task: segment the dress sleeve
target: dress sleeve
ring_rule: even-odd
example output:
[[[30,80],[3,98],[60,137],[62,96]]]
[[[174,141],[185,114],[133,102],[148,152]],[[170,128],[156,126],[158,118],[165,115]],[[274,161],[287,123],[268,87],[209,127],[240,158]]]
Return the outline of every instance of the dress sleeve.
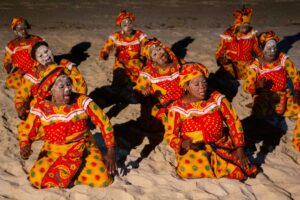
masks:
[[[32,95],[31,93],[33,85],[34,85],[30,80],[25,77],[23,77],[21,86],[18,89],[15,96],[15,107],[18,112],[20,108],[24,106],[29,105],[30,102],[29,102]]]
[[[150,81],[147,77],[142,74],[144,73],[140,73],[140,74],[136,82],[136,84],[133,88],[133,89],[141,92],[143,90],[147,87],[151,86],[151,82]]]
[[[20,147],[21,148],[25,146],[30,145],[33,141],[33,137],[34,139],[38,132],[38,130],[41,124],[40,119],[40,117],[30,112],[25,122],[21,126],[18,131],[19,131]]]
[[[292,62],[290,58],[286,58],[284,65],[284,68],[288,75],[292,81],[293,82],[294,90],[300,90],[300,77],[299,72],[298,72],[296,67],[295,66]]]
[[[224,56],[227,46],[227,43],[225,39],[221,38],[219,45],[216,51],[215,58],[216,56],[216,60],[217,60],[222,57]]]
[[[251,94],[256,94],[256,87],[257,75],[257,71],[254,69],[250,67],[248,67],[247,73],[247,77],[243,82],[243,90],[248,93]]]
[[[220,105],[221,107],[221,111],[229,129],[229,132],[232,140],[235,146],[236,147],[240,147],[245,145],[244,136],[242,125],[235,111],[235,110],[230,103],[226,98],[223,98]]]
[[[261,48],[259,46],[257,35],[258,34],[254,34],[253,37],[253,50],[256,56],[257,57],[263,56],[261,55],[263,54]]]
[[[70,61],[66,59],[62,59],[60,62],[60,66],[62,66],[68,69],[69,71],[69,72],[68,76],[71,78],[74,91],[74,92],[87,95],[87,85],[84,78],[83,77],[81,73],[76,65]]]
[[[100,58],[104,59],[104,55],[106,54],[107,56],[113,48],[115,48],[114,36],[112,34],[107,40],[102,48],[101,47],[100,54]]]
[[[4,58],[4,67],[6,71],[9,69],[12,64],[11,54],[6,50]]]
[[[174,111],[169,111],[168,114],[167,121],[165,124],[165,129],[164,140],[170,147],[174,149],[176,153],[179,153],[180,151],[182,139],[180,136],[180,131],[181,125],[180,118],[180,114]]]
[[[115,144],[114,133],[113,128],[111,124],[109,119],[100,107],[98,107],[98,105],[92,101],[91,101],[88,106],[87,109],[87,113],[93,122],[100,130],[102,134],[105,141],[106,146],[108,147],[116,145]]]

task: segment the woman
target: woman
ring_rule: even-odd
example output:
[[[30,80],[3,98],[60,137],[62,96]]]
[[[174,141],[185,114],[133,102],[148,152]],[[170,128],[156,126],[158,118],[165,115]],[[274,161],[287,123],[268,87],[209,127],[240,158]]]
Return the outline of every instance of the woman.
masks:
[[[17,17],[12,19],[11,28],[14,33],[16,38],[12,40],[7,44],[4,59],[4,67],[9,75],[6,79],[6,87],[11,88],[18,89],[21,85],[23,75],[35,66],[36,62],[31,58],[30,53],[32,47],[36,42],[44,40],[41,37],[29,34],[27,29],[30,29],[30,26],[26,19],[21,17]]]
[[[216,52],[216,59],[218,64],[227,72],[234,78],[244,80],[247,76],[247,67],[253,60],[253,51],[257,57],[261,55],[261,51],[258,45],[257,34],[256,36],[257,31],[250,26],[253,10],[252,8],[242,8],[244,9],[234,11],[233,14],[235,18],[234,24],[221,35],[221,40]]]
[[[41,41],[33,45],[31,52],[31,56],[33,60],[37,63],[37,66],[28,71],[24,76],[22,83],[20,87],[17,91],[15,98],[15,106],[19,117],[24,120],[26,118],[30,108],[30,106],[34,105],[37,101],[37,90],[39,87],[40,80],[41,80],[45,71],[50,70],[50,71],[59,66],[54,62],[54,58],[52,52],[49,48],[49,46],[45,41]],[[75,91],[82,94],[86,94],[87,88],[85,81],[82,75],[74,64],[64,59],[60,62],[60,66],[64,66],[68,71],[68,73],[72,81],[73,86]]]
[[[35,139],[39,129],[43,129],[43,136],[44,144],[37,160],[29,173],[29,180],[34,187],[39,188],[46,188],[55,187],[66,188],[75,185],[82,184],[99,187],[107,186],[113,182],[111,175],[116,170],[113,129],[108,118],[102,110],[89,98],[82,94],[72,92],[72,88],[71,79],[64,73],[69,71],[62,67],[57,67],[45,75],[40,84],[38,92],[42,100],[38,102],[31,109],[27,119],[25,125],[20,134],[20,154],[23,159],[28,159],[31,153],[31,145]],[[101,153],[97,147],[89,129],[87,122],[88,118],[100,129],[106,144],[108,151],[105,164]]]
[[[145,96],[153,96],[159,101],[152,109],[152,116],[165,122],[166,115],[166,110],[169,105],[174,101],[180,98],[182,95],[183,90],[179,86],[179,73],[180,65],[176,57],[173,52],[159,41],[154,39],[148,41],[142,51],[142,55],[147,58],[146,65],[140,73],[138,80],[134,89],[140,92]]]
[[[135,18],[134,14],[130,12],[123,10],[119,14],[116,20],[116,25],[120,27],[121,30],[112,34],[106,42],[100,52],[100,59],[107,60],[110,52],[116,47],[115,62],[113,67],[114,73],[113,84],[127,84],[122,81],[126,80],[116,80],[122,77],[118,73],[125,73],[130,79],[133,83],[137,80],[138,76],[143,64],[141,60],[141,48],[147,40],[147,36],[143,32],[138,30],[134,30],[132,23],[134,22]]]
[[[167,143],[175,150],[177,163],[177,174],[183,178],[219,178],[223,177],[241,180],[245,179],[249,176],[254,176],[257,171],[255,166],[250,165],[249,161],[244,152],[244,138],[242,126],[233,108],[225,96],[216,91],[208,94],[206,80],[208,73],[206,68],[200,64],[185,64],[180,74],[180,86],[184,88],[185,93],[182,98],[173,103],[169,109],[167,121],[165,125],[165,133],[164,138]],[[224,123],[224,119],[228,129],[223,128]]]
[[[263,51],[263,55],[259,58],[255,59],[252,64],[248,68],[248,77],[244,82],[243,89],[248,93],[252,94],[254,98],[254,114],[259,118],[266,118],[275,115],[290,117],[294,117],[297,113],[297,108],[300,103],[300,77],[296,67],[293,64],[289,57],[282,52],[278,52],[277,47],[277,43],[279,39],[272,30],[267,32],[264,32],[259,35],[259,43]],[[293,95],[288,85],[288,79],[292,81]]]

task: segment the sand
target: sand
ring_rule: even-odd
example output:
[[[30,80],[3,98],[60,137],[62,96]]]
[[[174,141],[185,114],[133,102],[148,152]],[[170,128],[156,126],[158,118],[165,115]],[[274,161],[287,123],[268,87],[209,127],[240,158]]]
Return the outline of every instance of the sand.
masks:
[[[300,39],[299,35],[300,25],[300,2],[291,0],[287,1],[280,0],[268,2],[260,1],[189,1],[185,0],[159,1],[77,1],[62,0],[49,2],[45,0],[16,2],[7,0],[1,0],[0,5],[0,47],[0,59],[3,60],[4,47],[9,40],[13,38],[13,33],[8,29],[10,20],[14,16],[23,16],[29,20],[32,25],[31,33],[41,36],[49,43],[55,54],[62,57],[75,56],[71,52],[72,47],[78,45],[84,49],[76,54],[80,69],[88,84],[89,93],[111,83],[113,58],[112,53],[108,61],[99,61],[99,50],[109,35],[118,29],[114,24],[115,17],[120,10],[125,9],[135,12],[137,17],[136,28],[142,30],[151,37],[157,37],[170,47],[178,41],[191,41],[182,52],[187,61],[202,62],[212,73],[218,70],[213,56],[219,40],[219,36],[232,21],[231,11],[245,3],[254,7],[253,25],[260,31],[273,30],[282,38],[287,37],[284,44],[288,53],[296,66],[300,67]],[[138,104],[129,105],[111,120],[120,138],[133,138],[138,136],[138,140],[128,148],[118,148],[118,157],[125,157],[125,164],[128,168],[126,176],[116,177],[114,184],[106,188],[92,188],[88,186],[76,186],[71,189],[57,189],[37,190],[30,185],[26,177],[37,156],[42,143],[38,142],[33,145],[33,154],[27,162],[20,159],[17,132],[17,125],[20,121],[17,116],[13,103],[14,91],[5,89],[4,82],[6,75],[5,71],[1,68],[0,73],[1,80],[0,95],[1,102],[0,149],[0,199],[19,199],[23,200],[46,199],[76,199],[80,200],[89,199],[116,199],[120,200],[135,199],[259,199],[300,199],[300,153],[295,151],[291,145],[291,140],[295,121],[287,119],[288,131],[281,139],[280,143],[273,152],[267,154],[262,166],[263,172],[254,179],[249,179],[243,183],[238,181],[226,179],[214,180],[208,179],[186,180],[178,179],[175,172],[175,160],[173,151],[163,142],[156,145],[156,140],[147,132],[139,130],[134,121],[139,117],[140,108]],[[251,97],[239,90],[238,94],[233,100],[233,104],[240,118],[243,119],[250,115],[250,109],[244,106],[251,101]],[[147,158],[140,157],[146,152]]]

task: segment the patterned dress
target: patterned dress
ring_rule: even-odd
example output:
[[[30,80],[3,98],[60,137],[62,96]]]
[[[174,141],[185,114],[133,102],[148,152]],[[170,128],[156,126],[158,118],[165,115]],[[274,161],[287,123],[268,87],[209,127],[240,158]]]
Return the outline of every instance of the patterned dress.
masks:
[[[128,37],[125,37],[120,31],[112,34],[108,39],[103,47],[100,52],[100,57],[104,58],[103,57],[104,53],[108,55],[111,50],[115,48],[116,50],[115,59],[116,57],[115,62],[113,68],[114,71],[118,69],[125,69],[127,75],[128,75],[132,82],[136,81],[139,75],[139,71],[140,71],[143,65],[142,60],[141,62],[140,55],[141,49],[144,44],[147,40],[147,37],[143,32],[139,31],[135,31],[135,32],[132,36]]]
[[[225,96],[217,92],[213,92],[208,100],[198,101],[200,102],[187,103],[181,100],[175,101],[169,109],[167,122],[165,125],[165,131],[164,140],[175,150],[177,163],[177,172],[180,177],[187,178],[219,178],[224,177],[242,180],[249,176],[256,174],[256,167],[252,166],[246,170],[242,169],[240,161],[237,161],[236,150],[237,147],[243,147],[245,144],[242,126],[233,108]],[[197,144],[204,143],[203,146],[195,149],[191,149],[183,155],[180,153],[182,141],[191,137],[193,144]],[[229,130],[224,129],[224,119]]]
[[[5,55],[4,58],[4,66],[10,65],[10,64],[16,69],[13,69],[12,73],[10,73],[6,79],[6,85],[9,89],[10,88],[18,89],[21,85],[23,75],[31,69],[36,65],[37,65],[37,62],[32,59],[30,53],[32,47],[36,42],[44,40],[38,36],[32,35],[30,35],[29,38],[24,41],[21,42],[16,39],[13,40],[8,43],[5,49],[6,49]]]
[[[236,34],[232,33],[232,29],[229,29],[224,32],[221,36],[220,34],[221,40],[216,52],[216,58],[217,60],[225,55],[227,59],[231,60],[231,63],[224,65],[224,69],[228,72],[234,77],[240,79],[245,79],[247,76],[247,67],[254,59],[252,55],[254,51],[256,56],[260,56],[262,53],[259,47],[258,43],[257,34],[256,36],[257,31],[253,29],[246,34],[242,34],[240,33]]]
[[[159,103],[152,108],[152,115],[158,119],[162,120],[163,124],[166,120],[166,115],[167,107],[174,101],[178,99],[182,96],[183,90],[179,86],[179,70],[180,66],[175,60],[170,67],[164,69],[153,66],[151,62],[147,62],[146,67],[141,71],[136,85],[134,89],[141,91],[145,89],[146,87],[150,87],[151,89],[150,93],[156,97]]]
[[[243,89],[248,93],[253,94],[255,99],[257,95],[256,86],[257,82],[262,78],[269,80],[271,80],[273,84],[270,90],[272,93],[276,94],[279,98],[278,102],[275,106],[275,112],[280,115],[283,115],[287,117],[293,117],[297,114],[297,110],[298,106],[293,100],[289,86],[288,88],[288,83],[287,79],[290,78],[293,84],[294,90],[300,90],[300,77],[296,67],[292,63],[288,56],[281,52],[278,57],[273,63],[263,64],[257,59],[253,61],[253,63],[249,66],[248,75],[247,79],[244,82]]]
[[[82,184],[99,187],[106,186],[112,183],[112,179],[109,174],[103,160],[102,154],[96,146],[93,137],[90,132],[87,123],[89,117],[93,122],[101,131],[107,147],[114,146],[114,138],[113,129],[108,118],[102,110],[89,98],[84,95],[73,93],[74,104],[60,106],[51,106],[48,101],[42,101],[32,107],[24,127],[20,135],[20,147],[31,144],[35,139],[39,129],[43,129],[44,134],[43,136],[44,144],[37,160],[29,173],[29,181],[37,188],[42,188],[59,187],[64,188],[72,186],[74,184]]]
[[[21,86],[17,91],[15,98],[15,107],[18,112],[22,107],[27,107],[28,109],[39,101],[38,96],[38,91],[39,85],[42,79],[43,75],[45,71],[38,71],[37,68],[33,68],[33,69],[27,72],[22,80],[22,82]],[[68,75],[71,79],[72,81],[73,91],[82,94],[86,94],[87,92],[87,88],[86,83],[82,75],[76,66],[72,66],[72,68],[70,68],[71,62],[67,62],[66,60],[62,60],[61,65],[59,66],[63,66],[70,69],[70,74]],[[24,121],[21,121],[19,125],[18,126],[18,132],[20,133],[24,128]],[[59,67],[57,64],[53,64],[47,67],[47,69],[53,69]]]

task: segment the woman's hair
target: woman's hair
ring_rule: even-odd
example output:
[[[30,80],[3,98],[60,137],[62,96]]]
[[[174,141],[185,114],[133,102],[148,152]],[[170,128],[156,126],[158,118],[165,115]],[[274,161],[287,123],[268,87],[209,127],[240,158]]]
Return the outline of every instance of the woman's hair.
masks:
[[[40,41],[36,43],[35,43],[32,48],[30,54],[32,58],[32,59],[36,60],[36,55],[35,54],[37,49],[41,46],[45,46],[49,47],[48,43],[44,41]]]

